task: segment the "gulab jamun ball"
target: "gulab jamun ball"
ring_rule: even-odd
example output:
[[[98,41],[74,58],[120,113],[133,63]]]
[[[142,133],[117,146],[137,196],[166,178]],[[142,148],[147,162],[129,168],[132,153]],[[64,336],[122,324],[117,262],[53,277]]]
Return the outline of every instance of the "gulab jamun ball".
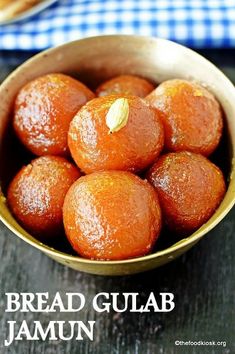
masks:
[[[161,115],[165,133],[165,150],[174,152],[187,150],[192,152],[199,153],[205,156],[209,156],[217,147],[221,138],[223,125],[222,112],[219,103],[212,94],[208,90],[196,83],[184,80],[176,79],[163,82],[151,93],[146,97],[146,101],[152,106],[156,108]]]
[[[105,171],[91,174],[82,177],[71,186],[66,196],[63,208],[63,216],[65,231],[69,241],[76,252],[83,257],[100,260],[120,260],[142,256],[150,252],[154,245],[159,235],[161,227],[161,212],[156,191],[146,180],[143,180],[129,172],[121,171]]]
[[[97,96],[104,96],[114,94],[127,94],[137,96],[143,98],[147,96],[150,92],[154,90],[154,88],[153,84],[148,81],[147,80],[137,76],[131,75],[121,75],[106,81],[99,85],[96,91]]]
[[[12,212],[21,225],[30,233],[43,241],[47,241],[59,235],[63,232],[63,224],[62,209],[65,196],[70,186],[80,177],[80,173],[77,168],[65,159],[61,157],[53,156],[43,156],[35,159],[29,164],[21,169],[9,185],[7,196],[7,201]]]
[[[38,156],[47,155],[59,155],[64,156],[68,155],[67,136],[70,122],[82,105],[95,97],[94,93],[89,90],[84,84],[67,75],[56,73],[41,76],[35,79],[24,86],[19,92],[16,98],[14,110],[13,124],[16,134],[24,145],[33,153]]]
[[[192,233],[209,219],[216,210],[223,198],[226,190],[223,174],[219,168],[202,155],[189,152],[180,152],[176,153],[171,153],[161,156],[158,161],[154,164],[148,173],[148,180],[156,189],[158,193],[159,199],[163,214],[163,217],[168,228],[176,234],[186,235]]]
[[[70,124],[68,136],[68,143],[71,154],[74,160],[81,170],[87,173],[103,170],[126,170],[134,172],[142,170],[151,165],[159,155],[163,147],[164,141],[164,134],[163,127],[156,110],[145,103],[144,100],[136,96],[124,95],[111,95],[93,99],[81,108]]]

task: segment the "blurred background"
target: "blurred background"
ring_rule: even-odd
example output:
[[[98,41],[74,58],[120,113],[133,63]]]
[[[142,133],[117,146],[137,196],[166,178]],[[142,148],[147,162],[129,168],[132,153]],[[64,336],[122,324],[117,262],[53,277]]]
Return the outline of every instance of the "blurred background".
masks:
[[[6,72],[38,51],[80,38],[105,34],[132,34],[153,36],[172,40],[207,54],[220,64],[225,71],[234,79],[232,67],[235,61],[233,49],[235,45],[235,0],[230,0],[0,0],[0,64],[8,66],[0,71],[0,79],[4,78]]]
[[[235,353],[234,329],[235,325],[235,249],[234,244],[235,222],[235,208],[229,215],[194,248],[171,264],[144,274],[116,278],[112,277],[107,278],[80,273],[59,265],[17,238],[1,224],[0,229],[0,274],[1,306],[0,319],[1,353],[23,354],[32,353],[61,354],[65,353],[76,354],[154,354]],[[231,80],[235,83],[235,0],[57,0],[14,0],[0,0],[0,81],[25,60],[41,50],[84,37],[106,34],[135,34],[166,38],[190,47],[202,54],[218,66]],[[6,320],[28,321],[39,320],[43,323],[53,320],[78,320],[78,314],[71,314],[65,318],[64,314],[37,314],[24,317],[22,313],[10,314],[4,313],[5,301],[4,292],[25,292],[48,291],[53,295],[58,290],[64,298],[66,292],[82,292],[86,297],[89,305],[93,296],[99,292],[139,292],[143,303],[148,298],[150,291],[159,292],[174,292],[177,308],[170,314],[153,314],[123,313],[97,314],[88,307],[79,314],[79,320],[97,320],[95,341],[43,342],[32,342],[20,341],[6,350],[3,346],[2,339],[6,337]],[[226,347],[183,347],[175,346],[175,340],[205,340],[226,341]]]

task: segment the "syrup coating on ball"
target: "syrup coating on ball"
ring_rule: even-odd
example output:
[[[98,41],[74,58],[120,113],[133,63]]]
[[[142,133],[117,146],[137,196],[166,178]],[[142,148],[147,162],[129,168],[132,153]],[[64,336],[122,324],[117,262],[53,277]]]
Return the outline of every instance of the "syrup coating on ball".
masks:
[[[171,153],[161,156],[157,162],[153,165],[148,173],[147,177],[150,183],[155,187],[159,197],[160,203],[163,213],[163,218],[169,229],[178,234],[182,235],[191,233],[209,220],[223,199],[226,189],[224,178],[220,169],[202,155],[189,152],[180,152],[176,153]]]
[[[100,84],[96,91],[97,96],[104,96],[114,94],[127,94],[137,96],[143,98],[147,96],[155,88],[152,83],[140,77],[132,75],[121,75],[116,77],[115,77]]]
[[[176,79],[166,81],[161,84],[151,93],[146,97],[146,101],[160,113],[164,127],[165,137],[165,147],[167,151],[182,151],[186,150],[191,152],[200,153],[205,156],[209,156],[217,147],[221,138],[223,125],[222,111],[218,102],[212,94],[206,89],[200,85],[189,81],[183,80]]]
[[[13,124],[16,134],[23,144],[33,153],[38,156],[45,155],[60,155],[64,156],[68,155],[67,136],[70,122],[80,108],[88,101],[95,97],[94,93],[90,91],[87,87],[77,80],[67,75],[54,73],[39,77],[25,85],[19,92],[16,98],[14,110]]]
[[[70,186],[80,177],[80,173],[77,168],[65,159],[61,157],[51,156],[44,156],[36,159],[20,170],[9,185],[7,196],[7,201],[12,212],[21,225],[29,232],[41,240],[46,241],[58,236],[63,233],[62,208],[65,196]]]
[[[145,103],[143,99],[135,96],[125,95],[111,95],[94,99],[83,106],[71,122],[68,137],[68,143],[71,154],[77,165],[86,173],[90,173],[101,170],[127,170],[135,172],[144,169],[153,163],[159,155],[163,147],[164,139],[164,134],[163,127],[156,110]],[[126,123],[120,130],[110,133],[110,129],[107,124],[106,119],[111,106],[120,98],[127,100],[129,109],[128,118]]]
[[[159,205],[157,194],[152,186],[147,182],[128,172],[120,171],[105,171],[91,174],[82,177],[73,184],[69,190],[66,196],[63,208],[63,215],[65,230],[69,241],[78,254],[87,258],[105,260],[121,260],[141,256],[150,252],[159,235],[161,227],[161,211]]]

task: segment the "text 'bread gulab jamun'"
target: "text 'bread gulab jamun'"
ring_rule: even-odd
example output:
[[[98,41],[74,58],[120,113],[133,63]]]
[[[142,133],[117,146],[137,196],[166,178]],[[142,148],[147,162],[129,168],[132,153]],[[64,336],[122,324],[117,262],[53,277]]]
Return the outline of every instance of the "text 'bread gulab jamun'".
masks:
[[[131,75],[121,75],[104,82],[96,89],[96,92],[97,96],[104,96],[114,94],[127,94],[136,96],[144,98],[145,97],[152,91],[154,90],[154,88],[153,84],[146,80],[137,76]]]
[[[165,146],[166,150],[176,152],[185,150],[201,154],[208,157],[218,146],[222,133],[223,123],[222,112],[219,104],[213,95],[207,89],[196,83],[184,80],[175,79],[163,82],[151,93],[146,97],[146,101],[160,112],[165,132]]]
[[[16,98],[14,110],[13,124],[16,134],[23,144],[33,153],[38,156],[47,155],[60,155],[64,156],[68,155],[67,136],[70,122],[79,109],[88,101],[95,97],[94,93],[83,84],[70,76],[58,73],[44,75],[37,78],[25,85],[19,92]]]
[[[148,173],[148,180],[157,190],[164,220],[168,228],[175,233],[184,235],[193,232],[208,220],[216,210],[223,198],[226,190],[223,174],[219,168],[202,155],[189,152],[179,152],[177,153],[170,153],[161,156],[158,160],[152,167]]]
[[[65,196],[70,186],[80,177],[80,173],[77,168],[65,159],[61,157],[53,156],[43,156],[35,159],[29,164],[21,169],[11,182],[8,190],[7,201],[12,212],[21,225],[34,236],[43,241],[47,241],[63,233],[63,226],[62,209]]]
[[[161,227],[161,212],[156,191],[146,180],[143,180],[129,172],[121,171],[105,171],[90,174],[82,177],[71,186],[65,198],[63,209],[63,216],[65,231],[69,241],[76,252],[80,255],[86,258],[105,260],[120,260],[132,258],[145,255],[151,251],[159,235]]]
[[[163,147],[164,141],[164,133],[162,124],[156,110],[146,104],[144,100],[136,96],[124,95],[111,95],[93,99],[81,108],[70,124],[68,139],[68,143],[71,154],[74,160],[81,170],[87,173],[103,170],[128,170],[134,172],[140,171],[151,165],[159,155]]]

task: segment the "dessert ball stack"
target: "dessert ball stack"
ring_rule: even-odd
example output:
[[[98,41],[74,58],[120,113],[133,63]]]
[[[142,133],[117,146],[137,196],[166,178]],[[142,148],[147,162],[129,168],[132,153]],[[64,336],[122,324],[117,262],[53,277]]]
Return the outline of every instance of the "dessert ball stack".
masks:
[[[74,250],[82,257],[100,260],[122,260],[143,256],[152,251],[163,227],[169,229],[168,238],[171,233],[183,237],[192,233],[205,223],[214,213],[223,199],[226,189],[223,172],[209,160],[210,156],[217,148],[221,139],[223,128],[223,117],[220,105],[212,93],[198,83],[177,79],[165,81],[155,88],[154,84],[143,78],[131,75],[120,75],[100,84],[94,93],[82,83],[66,74],[52,73],[33,80],[23,87],[16,97],[13,118],[13,125],[17,137],[26,148],[36,155],[34,160],[20,170],[9,185],[7,198],[10,209],[21,225],[34,236],[46,243],[52,238],[55,243],[66,236]]]

